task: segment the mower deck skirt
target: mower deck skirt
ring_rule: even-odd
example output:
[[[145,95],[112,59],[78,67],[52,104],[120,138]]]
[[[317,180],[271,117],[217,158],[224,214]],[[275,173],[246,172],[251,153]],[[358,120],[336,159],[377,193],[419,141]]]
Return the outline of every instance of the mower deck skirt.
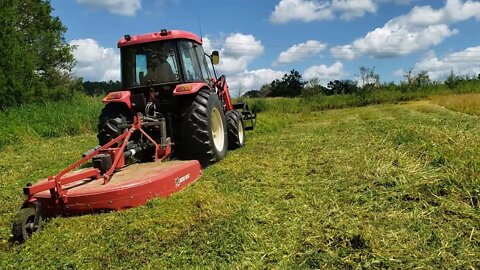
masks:
[[[49,190],[35,194],[35,198],[42,204],[42,213],[47,216],[66,215],[74,215],[131,208],[145,203],[152,198],[161,197],[165,198],[169,196],[173,193],[181,190],[186,186],[198,179],[201,174],[201,168],[198,161],[194,160],[190,161],[179,161],[157,162],[134,164],[126,167],[115,173],[107,184],[103,184],[103,180],[93,180],[87,179],[79,181],[63,187],[65,197],[62,204],[58,204],[58,198],[52,198]]]

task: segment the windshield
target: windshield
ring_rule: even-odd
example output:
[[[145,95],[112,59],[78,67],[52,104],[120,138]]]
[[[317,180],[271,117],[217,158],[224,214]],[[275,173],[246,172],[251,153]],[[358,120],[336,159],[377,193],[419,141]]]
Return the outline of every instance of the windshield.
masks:
[[[160,42],[136,45],[122,48],[121,54],[122,56],[122,81],[125,88],[144,86],[159,84],[170,83],[179,81],[179,76],[177,60],[176,56],[175,43],[167,41]]]

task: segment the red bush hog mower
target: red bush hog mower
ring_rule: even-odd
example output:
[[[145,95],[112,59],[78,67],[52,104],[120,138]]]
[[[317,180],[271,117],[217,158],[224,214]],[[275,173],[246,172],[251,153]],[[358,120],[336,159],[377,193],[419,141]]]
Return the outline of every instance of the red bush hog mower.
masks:
[[[201,169],[225,157],[227,150],[242,147],[245,143],[245,130],[253,129],[256,117],[244,103],[232,104],[225,76],[217,77],[214,66],[220,61],[217,50],[210,55],[205,55],[200,37],[188,32],[163,30],[159,32],[135,36],[125,35],[118,43],[121,53],[121,65],[123,90],[109,93],[102,101],[106,104],[99,117],[98,134],[99,145],[83,154],[83,158],[59,173],[33,185],[28,184],[23,190],[27,198],[14,220],[12,232],[14,241],[24,242],[32,233],[40,231],[45,218],[61,215],[65,216],[124,209],[141,205],[156,197],[166,197],[195,181],[201,174]],[[211,62],[214,75],[212,80],[207,59]],[[75,170],[80,166],[84,169]]]

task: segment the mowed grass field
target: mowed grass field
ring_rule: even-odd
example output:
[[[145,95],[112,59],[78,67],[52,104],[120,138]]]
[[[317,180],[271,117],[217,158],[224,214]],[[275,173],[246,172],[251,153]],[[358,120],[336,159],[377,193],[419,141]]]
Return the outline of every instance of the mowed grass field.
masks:
[[[204,170],[204,174],[195,184],[167,199],[153,200],[145,206],[120,212],[49,220],[43,231],[22,245],[13,245],[9,242],[12,218],[23,200],[21,188],[27,183],[56,172],[78,158],[83,151],[96,144],[95,134],[90,131],[74,136],[61,136],[51,139],[35,136],[2,147],[0,158],[0,269],[166,269],[175,268],[240,269],[259,268],[288,269],[331,268],[352,269],[363,268],[480,269],[480,119],[475,112],[468,114],[457,111],[462,105],[446,105],[446,101],[434,100],[391,105],[382,105],[317,112],[292,113],[266,110],[259,115],[256,130],[248,134],[246,147],[229,153],[226,159]]]

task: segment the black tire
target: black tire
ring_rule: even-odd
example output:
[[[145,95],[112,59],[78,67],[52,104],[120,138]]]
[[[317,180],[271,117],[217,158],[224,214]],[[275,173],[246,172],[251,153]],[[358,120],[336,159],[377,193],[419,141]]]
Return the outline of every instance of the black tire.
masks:
[[[113,139],[119,136],[127,130],[125,128],[121,128],[118,126],[128,124],[132,124],[133,120],[133,115],[126,105],[122,103],[109,103],[103,108],[99,117],[99,122],[97,127],[98,131],[97,137],[100,145],[104,145],[109,142]]]
[[[37,226],[34,226],[35,212],[35,208],[33,207],[21,208],[14,219],[12,227],[13,240],[21,243],[29,239],[33,233],[40,232],[43,226],[43,220],[40,215]]]
[[[226,122],[222,106],[216,94],[208,89],[203,89],[195,94],[193,100],[187,101],[182,112],[181,130],[182,134],[182,142],[178,150],[180,159],[195,159],[199,161],[202,167],[206,167],[224,158],[228,147]]]
[[[245,144],[245,132],[244,123],[242,115],[239,111],[236,110],[226,111],[227,130],[228,134],[228,145],[230,150],[234,150],[244,146]]]

